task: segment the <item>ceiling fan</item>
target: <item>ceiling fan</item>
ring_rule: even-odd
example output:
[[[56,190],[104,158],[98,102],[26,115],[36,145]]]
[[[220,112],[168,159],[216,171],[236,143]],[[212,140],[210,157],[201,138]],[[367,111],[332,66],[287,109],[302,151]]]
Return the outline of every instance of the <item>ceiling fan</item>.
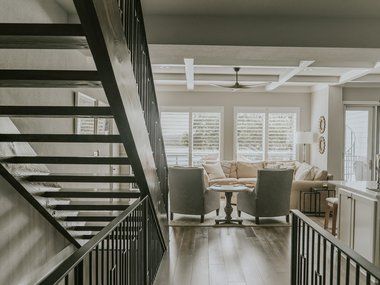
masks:
[[[234,92],[240,89],[249,89],[257,87],[266,85],[268,83],[261,83],[250,85],[241,84],[238,79],[239,75],[240,67],[234,67],[235,75],[235,83],[232,85],[228,85],[212,84],[210,85],[217,87],[229,89],[231,89],[233,93]]]

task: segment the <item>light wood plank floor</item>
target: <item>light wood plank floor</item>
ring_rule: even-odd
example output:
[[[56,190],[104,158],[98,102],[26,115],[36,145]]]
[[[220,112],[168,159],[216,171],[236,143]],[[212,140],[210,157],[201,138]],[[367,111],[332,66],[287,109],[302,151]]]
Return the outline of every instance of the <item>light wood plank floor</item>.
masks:
[[[154,285],[246,285],[250,284],[267,285],[290,284],[290,227],[257,227],[253,228],[225,227],[175,227],[170,229],[170,247],[163,260]]]

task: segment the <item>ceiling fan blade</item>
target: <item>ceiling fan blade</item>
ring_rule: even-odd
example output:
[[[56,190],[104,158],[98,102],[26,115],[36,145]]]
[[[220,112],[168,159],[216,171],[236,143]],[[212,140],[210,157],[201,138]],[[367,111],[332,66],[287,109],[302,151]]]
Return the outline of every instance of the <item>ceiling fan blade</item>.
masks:
[[[240,85],[244,87],[242,88],[253,88],[267,85],[267,83],[257,83],[259,84],[245,85]]]
[[[210,84],[208,85],[220,88],[225,88],[229,89],[234,88],[235,85],[226,85],[214,84]]]

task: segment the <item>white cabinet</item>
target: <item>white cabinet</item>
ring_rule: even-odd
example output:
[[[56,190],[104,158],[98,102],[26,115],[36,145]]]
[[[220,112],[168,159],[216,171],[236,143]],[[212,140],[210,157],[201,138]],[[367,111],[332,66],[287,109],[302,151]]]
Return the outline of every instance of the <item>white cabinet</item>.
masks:
[[[353,234],[352,245],[353,249],[366,258],[371,261],[374,262],[375,255],[374,255],[376,236],[376,221],[377,201],[358,195],[354,195],[352,200],[353,204]]]
[[[340,240],[370,261],[375,263],[376,256],[375,252],[376,246],[376,233],[377,205],[377,200],[372,199],[352,192],[344,189],[339,189],[338,193],[339,201],[339,225],[338,236]]]
[[[347,246],[351,247],[352,225],[352,193],[344,190],[340,190],[342,191],[339,191],[339,226],[338,235],[340,240],[344,242]]]

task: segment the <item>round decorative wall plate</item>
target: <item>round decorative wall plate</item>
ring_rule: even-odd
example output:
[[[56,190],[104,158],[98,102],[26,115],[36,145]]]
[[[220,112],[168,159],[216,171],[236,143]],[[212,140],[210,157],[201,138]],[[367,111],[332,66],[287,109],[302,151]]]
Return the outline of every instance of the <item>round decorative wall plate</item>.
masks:
[[[319,150],[320,154],[324,154],[326,149],[326,141],[324,137],[322,135],[319,139]]]
[[[326,120],[324,116],[320,116],[319,121],[319,131],[322,135],[325,132],[326,128]]]

